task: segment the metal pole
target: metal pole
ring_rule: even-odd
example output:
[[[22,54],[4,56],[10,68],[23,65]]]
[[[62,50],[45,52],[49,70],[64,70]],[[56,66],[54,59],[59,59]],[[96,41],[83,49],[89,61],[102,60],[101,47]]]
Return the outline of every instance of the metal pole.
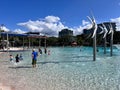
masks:
[[[5,30],[3,30],[4,24],[1,24],[0,27],[0,39],[1,37],[1,32]]]
[[[46,35],[45,37],[45,49],[46,47]]]
[[[15,45],[15,37],[13,37],[14,39],[13,44],[13,48]]]
[[[41,38],[39,38],[39,49],[41,45]]]
[[[0,39],[1,37],[1,33],[3,25],[1,23],[0,28]]]
[[[0,26],[0,39],[1,37],[1,27],[3,26]]]
[[[104,54],[106,54],[106,36],[104,39]]]
[[[93,39],[93,61],[96,61],[96,33]]]
[[[39,31],[39,49],[41,46],[41,33]]]
[[[29,49],[30,47],[30,36],[29,38]]]
[[[33,38],[31,38],[32,45],[31,43],[32,49],[34,45],[33,44]]]
[[[111,52],[110,51],[110,56],[114,55],[113,54],[113,31],[111,34],[110,46]]]
[[[23,51],[24,49],[24,36],[23,38]]]
[[[7,34],[7,52],[8,50],[8,46],[9,42],[8,35],[8,31]]]

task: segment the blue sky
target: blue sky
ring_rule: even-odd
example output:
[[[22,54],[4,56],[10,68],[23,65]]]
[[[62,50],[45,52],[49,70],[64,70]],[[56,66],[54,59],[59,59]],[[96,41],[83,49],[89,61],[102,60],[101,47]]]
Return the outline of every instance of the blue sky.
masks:
[[[117,21],[118,25],[119,28],[120,24],[120,0],[0,0],[0,24],[5,24],[4,29],[12,31],[20,32],[25,31],[35,31],[46,32],[55,35],[62,29],[65,28],[69,28],[74,31],[75,35],[76,34],[82,33],[82,29],[89,25],[90,24],[86,16],[90,16],[91,15],[90,12],[92,11],[94,15],[97,22],[98,23],[100,23],[106,21]]]

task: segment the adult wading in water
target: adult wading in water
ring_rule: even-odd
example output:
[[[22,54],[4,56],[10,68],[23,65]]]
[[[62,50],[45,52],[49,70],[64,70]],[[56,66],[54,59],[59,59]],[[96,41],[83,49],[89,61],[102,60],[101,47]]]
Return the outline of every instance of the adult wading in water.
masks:
[[[36,67],[37,58],[38,54],[35,50],[36,49],[33,49],[32,56],[32,64],[33,68]]]

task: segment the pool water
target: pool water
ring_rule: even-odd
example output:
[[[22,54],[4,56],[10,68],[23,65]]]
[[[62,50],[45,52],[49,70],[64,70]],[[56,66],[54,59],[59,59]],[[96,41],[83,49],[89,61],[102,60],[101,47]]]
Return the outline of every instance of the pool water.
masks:
[[[97,53],[96,61],[93,61],[93,48],[91,47],[49,47],[46,49],[50,50],[50,55],[44,54],[44,51],[42,55],[41,56],[38,52],[39,55],[37,59],[37,64],[36,71],[33,70],[34,71],[34,75],[31,73],[33,68],[27,68],[27,70],[26,72],[26,68],[23,68],[22,67],[27,67],[31,66],[31,56],[32,50],[22,52],[10,52],[10,55],[11,53],[14,57],[17,53],[19,54],[22,53],[23,57],[24,60],[20,62],[17,66],[22,68],[22,71],[20,70],[19,69],[20,74],[21,72],[24,74],[20,77],[24,76],[25,79],[29,77],[29,79],[31,78],[36,83],[35,86],[42,90],[87,90],[120,90],[120,50],[114,49],[113,50],[113,56],[110,56],[110,50],[111,49],[107,48],[107,52],[105,55],[103,52],[103,48],[101,47],[97,48],[100,50]],[[33,84],[34,87],[34,83],[30,82],[30,80],[26,79],[28,80],[27,84],[29,85]],[[37,48],[36,51],[38,51]],[[36,80],[37,78],[37,82]]]

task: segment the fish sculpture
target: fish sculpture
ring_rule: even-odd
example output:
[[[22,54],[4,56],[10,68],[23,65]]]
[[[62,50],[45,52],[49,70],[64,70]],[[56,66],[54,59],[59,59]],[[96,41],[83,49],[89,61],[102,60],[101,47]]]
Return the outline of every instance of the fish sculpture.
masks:
[[[91,23],[92,25],[93,31],[94,29],[92,36],[93,39],[96,34],[98,26],[97,25],[94,17],[93,15],[91,19],[88,15],[87,17]]]
[[[108,34],[112,34],[111,33],[113,34],[114,33],[113,28],[110,22],[109,29],[110,29]]]
[[[104,32],[103,38],[105,38],[108,32],[108,31],[105,25],[103,24],[102,24]]]

